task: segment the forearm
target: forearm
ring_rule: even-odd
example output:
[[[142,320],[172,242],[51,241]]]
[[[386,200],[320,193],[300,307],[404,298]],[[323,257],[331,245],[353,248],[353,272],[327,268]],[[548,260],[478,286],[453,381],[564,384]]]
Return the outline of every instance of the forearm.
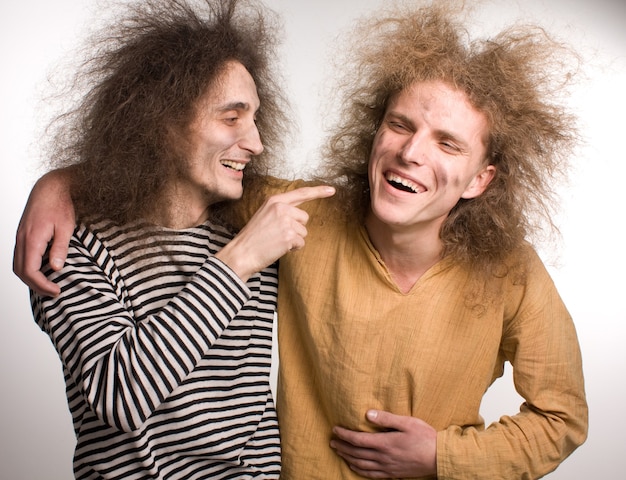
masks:
[[[41,325],[50,335],[64,363],[83,392],[92,409],[105,423],[127,432],[137,429],[187,377],[210,350],[212,346],[249,298],[248,288],[217,260],[211,257],[186,286],[162,308],[138,322],[125,306],[129,300],[119,300],[111,285],[107,288],[105,279],[87,275],[83,272],[77,275],[82,278],[74,289],[68,288],[56,299],[39,300],[35,313]]]
[[[571,418],[565,414],[535,412],[526,407],[517,415],[510,417],[502,417],[500,421],[491,425],[484,432],[472,427],[466,428],[454,426],[438,433],[437,444],[437,472],[439,480],[452,479],[466,479],[497,480],[505,478],[539,478],[554,470],[576,447],[583,443],[586,437],[586,409],[579,404],[578,415]]]

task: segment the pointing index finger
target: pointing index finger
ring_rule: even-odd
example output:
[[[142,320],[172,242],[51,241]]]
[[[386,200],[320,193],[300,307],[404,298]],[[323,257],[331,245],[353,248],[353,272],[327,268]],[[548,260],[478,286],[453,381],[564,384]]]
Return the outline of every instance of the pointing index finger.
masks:
[[[335,192],[335,188],[328,185],[320,185],[318,186],[302,187],[277,195],[276,198],[283,202],[293,206],[297,206],[305,202],[313,200],[332,196]]]

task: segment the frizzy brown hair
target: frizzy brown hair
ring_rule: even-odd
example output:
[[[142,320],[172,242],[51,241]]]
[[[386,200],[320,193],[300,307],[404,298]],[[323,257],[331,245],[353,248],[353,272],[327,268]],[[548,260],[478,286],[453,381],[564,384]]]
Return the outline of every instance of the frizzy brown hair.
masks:
[[[167,180],[180,166],[189,147],[186,138],[199,100],[218,79],[227,63],[234,60],[243,64],[255,81],[261,104],[257,117],[257,125],[265,150],[247,166],[244,181],[245,188],[263,181],[269,167],[268,159],[280,158],[281,143],[286,129],[287,104],[278,86],[273,57],[276,48],[277,16],[251,0],[142,0],[125,6],[124,14],[91,38],[87,48],[88,58],[74,79],[75,84],[88,84],[88,92],[81,99],[77,108],[57,118],[53,125],[58,125],[50,156],[54,167],[72,166],[71,192],[78,219],[86,223],[106,218],[120,224],[139,219],[164,206],[163,189]],[[230,202],[210,206],[213,220],[228,224]]]
[[[547,225],[552,228],[553,183],[566,172],[569,155],[577,140],[574,118],[553,101],[570,78],[569,67],[578,67],[576,53],[552,39],[542,28],[534,26],[515,26],[490,39],[470,40],[468,31],[460,23],[465,9],[448,1],[412,8],[399,8],[383,18],[379,10],[373,19],[361,21],[357,32],[351,32],[351,48],[346,49],[353,61],[344,63],[348,72],[339,91],[348,100],[338,108],[341,113],[340,123],[325,150],[326,181],[335,184],[345,201],[340,202],[346,217],[363,221],[369,205],[368,163],[374,137],[390,97],[417,82],[442,81],[464,92],[473,106],[486,115],[489,123],[488,162],[496,166],[496,175],[484,193],[477,198],[459,201],[447,218],[440,232],[444,255],[483,270],[499,265],[515,249]]]

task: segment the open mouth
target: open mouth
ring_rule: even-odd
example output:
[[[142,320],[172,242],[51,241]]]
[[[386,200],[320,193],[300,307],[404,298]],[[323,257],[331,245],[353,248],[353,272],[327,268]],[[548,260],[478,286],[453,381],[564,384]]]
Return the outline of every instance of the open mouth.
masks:
[[[390,172],[386,172],[385,177],[386,181],[393,187],[398,190],[410,193],[420,193],[425,190],[417,184],[403,177],[402,177]]]
[[[224,166],[230,169],[237,171],[243,171],[246,165],[246,163],[237,162],[229,160],[222,160],[220,163]]]

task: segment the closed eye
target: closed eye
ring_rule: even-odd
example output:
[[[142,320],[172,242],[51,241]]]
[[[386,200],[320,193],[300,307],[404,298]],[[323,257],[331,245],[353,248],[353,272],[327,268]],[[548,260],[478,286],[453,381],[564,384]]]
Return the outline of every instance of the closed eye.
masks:
[[[388,121],[387,124],[391,129],[397,132],[408,132],[409,128],[404,124],[400,122],[394,121]]]
[[[444,131],[438,131],[437,134],[439,144],[442,150],[447,153],[452,154],[463,154],[467,153],[467,147],[465,143],[456,136]]]
[[[443,141],[440,144],[444,150],[449,151],[455,153],[460,153],[461,149],[455,144],[451,142]]]
[[[415,126],[411,120],[411,119],[401,113],[391,110],[386,112],[384,119],[385,124],[393,131],[399,133],[403,134],[407,133],[411,133],[415,131]]]

